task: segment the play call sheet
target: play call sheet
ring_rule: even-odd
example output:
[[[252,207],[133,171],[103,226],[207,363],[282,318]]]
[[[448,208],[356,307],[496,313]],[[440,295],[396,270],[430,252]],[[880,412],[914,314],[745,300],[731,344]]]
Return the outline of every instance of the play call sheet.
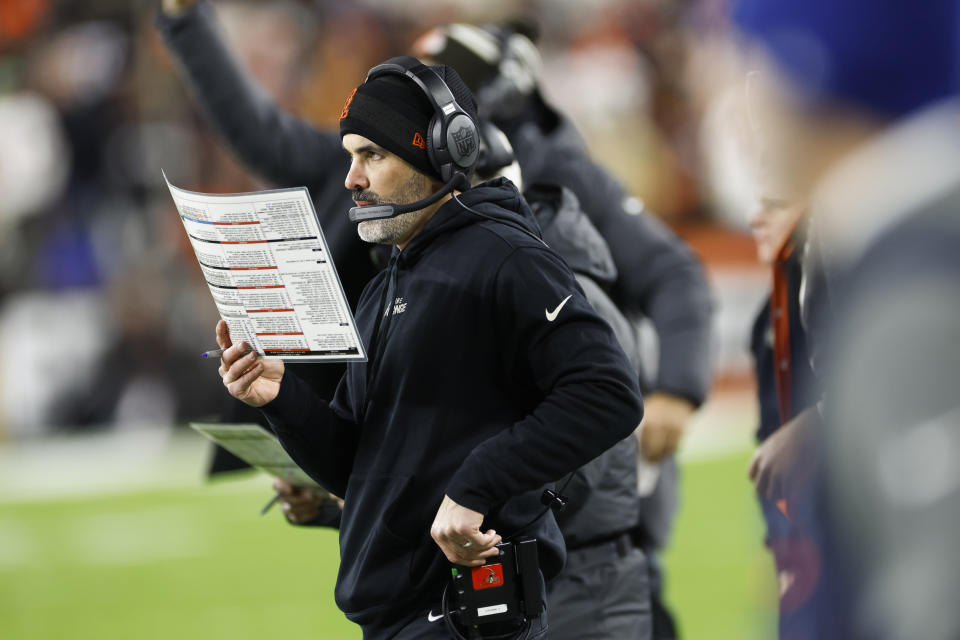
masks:
[[[365,353],[333,262],[306,188],[298,188],[225,195],[204,194],[183,190],[167,183],[217,308],[229,327],[232,341],[245,340],[264,356],[291,361],[340,361],[365,359]]]

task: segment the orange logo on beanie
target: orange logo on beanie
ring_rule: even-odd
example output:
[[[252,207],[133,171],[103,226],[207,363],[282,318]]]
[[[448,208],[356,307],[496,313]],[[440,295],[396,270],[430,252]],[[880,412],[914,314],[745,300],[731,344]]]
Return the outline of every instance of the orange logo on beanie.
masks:
[[[412,145],[418,147],[422,149],[426,149],[426,144],[424,139],[422,135],[417,131],[414,136],[412,141]]]
[[[358,88],[354,88],[352,92],[351,92],[342,108],[339,118],[341,121],[349,115],[349,108],[356,92]]]

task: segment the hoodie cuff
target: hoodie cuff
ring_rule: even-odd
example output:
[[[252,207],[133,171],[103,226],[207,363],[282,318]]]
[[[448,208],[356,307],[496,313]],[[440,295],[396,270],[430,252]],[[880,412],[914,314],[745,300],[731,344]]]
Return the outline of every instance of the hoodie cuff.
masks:
[[[687,401],[692,405],[694,410],[699,409],[704,402],[704,394],[697,393],[687,389],[674,388],[668,385],[657,385],[645,393],[644,397],[657,393],[669,395],[681,398]]]
[[[336,529],[340,529],[342,515],[342,511],[336,503],[329,503],[323,505],[319,508],[318,515],[312,520],[302,523],[295,523],[288,521],[289,525],[301,527],[324,527]]]
[[[490,497],[485,495],[484,492],[478,490],[466,481],[460,479],[459,471],[453,478],[448,485],[445,492],[448,497],[456,503],[461,506],[484,515],[485,516],[491,512],[495,503]]]
[[[302,383],[296,375],[287,370],[282,377],[278,394],[275,399],[260,407],[261,412],[268,420],[275,433],[286,430],[287,425],[298,424],[305,421],[308,416],[302,415],[309,406],[302,401],[303,396],[298,390]]]
[[[709,349],[709,341],[701,332],[690,330],[661,338],[659,363],[652,390],[668,393],[688,399],[696,408],[702,405],[709,391],[712,373],[708,355]]]

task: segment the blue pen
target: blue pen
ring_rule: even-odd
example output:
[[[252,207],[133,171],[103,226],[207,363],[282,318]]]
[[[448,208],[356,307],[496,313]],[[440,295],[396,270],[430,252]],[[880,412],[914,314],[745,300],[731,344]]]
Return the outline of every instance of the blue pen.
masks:
[[[226,349],[219,348],[201,353],[202,358],[220,358]],[[252,351],[248,344],[245,354]]]

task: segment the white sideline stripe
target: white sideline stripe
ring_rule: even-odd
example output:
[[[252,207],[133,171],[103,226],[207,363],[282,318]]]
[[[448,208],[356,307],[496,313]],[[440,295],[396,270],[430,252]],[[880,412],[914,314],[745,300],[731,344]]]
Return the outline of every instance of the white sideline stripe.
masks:
[[[112,510],[64,515],[59,518],[57,532],[35,532],[27,522],[8,518],[0,519],[0,570],[29,566],[34,567],[70,565],[105,566],[130,566],[147,564],[164,560],[201,557],[208,554],[211,548],[210,541],[202,528],[203,519],[193,512],[177,507],[142,507],[136,509]]]
[[[210,453],[210,443],[192,432],[175,432],[164,428],[105,434],[51,438],[0,445],[0,503],[19,503],[49,500],[82,499],[134,493],[151,490],[198,487],[206,483],[205,475]],[[266,478],[260,477],[259,482],[267,484]]]
[[[128,566],[146,564],[161,560],[200,557],[208,553],[210,547],[202,530],[198,525],[202,521],[189,512],[185,513],[179,506],[87,515],[68,521],[69,534],[63,538],[70,541],[75,551],[69,556],[84,564],[98,566]]]

